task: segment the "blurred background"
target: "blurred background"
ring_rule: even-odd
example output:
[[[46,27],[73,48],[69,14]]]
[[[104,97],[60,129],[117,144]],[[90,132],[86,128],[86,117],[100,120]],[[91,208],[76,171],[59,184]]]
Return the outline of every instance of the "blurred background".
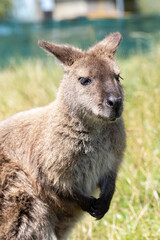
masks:
[[[123,164],[120,170],[116,190],[109,213],[100,221],[96,221],[86,213],[84,220],[77,225],[70,239],[77,240],[160,240],[160,124],[160,4],[160,0],[0,0],[0,121],[17,112],[47,104],[54,100],[63,72],[62,67],[55,62],[53,57],[49,56],[37,46],[38,39],[60,43],[71,44],[86,49],[105,37],[109,33],[118,31],[122,34],[123,38],[116,55],[117,60],[121,70],[122,82],[125,90],[124,117],[127,135],[127,147]]]
[[[134,54],[137,52],[146,52],[151,51],[154,43],[159,38],[160,24],[160,0],[73,0],[0,0],[0,55],[4,56],[0,60],[0,66],[2,67],[7,64],[10,59],[28,58],[43,57],[42,51],[38,48],[37,43],[38,39],[44,39],[50,41],[61,43],[68,43],[85,49],[89,46],[105,37],[107,33],[118,31],[122,33],[124,40],[119,54],[121,57],[125,57],[130,54]]]

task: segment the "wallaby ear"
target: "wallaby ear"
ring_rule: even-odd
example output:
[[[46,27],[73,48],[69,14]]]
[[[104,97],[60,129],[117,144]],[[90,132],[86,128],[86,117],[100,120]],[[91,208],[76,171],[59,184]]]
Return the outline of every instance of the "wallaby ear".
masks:
[[[120,33],[118,31],[117,33],[113,33],[106,37],[105,39],[98,43],[94,46],[88,50],[88,52],[92,52],[97,55],[104,57],[108,57],[113,58],[116,51],[120,43],[121,39],[122,38]]]
[[[82,57],[83,53],[80,49],[70,46],[64,45],[60,45],[44,41],[40,41],[39,39],[38,44],[39,46],[44,49],[48,52],[52,54],[58,59],[65,65],[67,66],[71,66],[76,60]]]

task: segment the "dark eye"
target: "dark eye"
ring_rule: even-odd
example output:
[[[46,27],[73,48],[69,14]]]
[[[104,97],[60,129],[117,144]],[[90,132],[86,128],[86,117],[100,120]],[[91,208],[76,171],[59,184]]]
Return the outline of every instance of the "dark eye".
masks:
[[[123,79],[120,75],[121,74],[119,74],[115,75],[115,77],[116,81],[120,82],[120,79],[124,80]]]
[[[87,85],[91,84],[93,80],[87,77],[81,77],[77,80],[83,85]]]

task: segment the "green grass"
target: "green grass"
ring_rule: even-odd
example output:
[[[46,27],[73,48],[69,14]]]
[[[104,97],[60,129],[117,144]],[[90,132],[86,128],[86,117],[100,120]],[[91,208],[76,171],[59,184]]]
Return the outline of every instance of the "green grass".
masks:
[[[149,56],[136,56],[129,59],[118,61],[122,71],[122,75],[124,79],[123,83],[126,95],[125,100],[125,104],[124,117],[126,125],[127,135],[127,147],[124,162],[119,173],[116,192],[113,199],[110,210],[102,220],[96,222],[93,218],[86,214],[85,218],[80,222],[74,230],[70,239],[81,240],[107,240],[154,240],[160,240],[160,60],[160,53],[158,48],[157,53]],[[50,61],[44,64],[40,60],[24,62],[18,66],[14,66],[4,70],[0,73],[0,99],[1,103],[0,118],[1,120],[19,111],[47,104],[55,98],[56,93],[59,82],[62,76],[62,69],[57,65]]]

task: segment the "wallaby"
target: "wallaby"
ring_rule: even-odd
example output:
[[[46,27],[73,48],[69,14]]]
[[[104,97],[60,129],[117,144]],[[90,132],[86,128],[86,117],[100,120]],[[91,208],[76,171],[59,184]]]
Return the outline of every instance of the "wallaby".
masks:
[[[114,55],[121,39],[120,33],[113,33],[97,44],[86,51],[67,45],[60,45],[44,41],[39,41],[39,46],[52,54],[62,62],[65,72],[55,101],[48,106],[36,108],[31,110],[19,113],[0,123],[0,240],[59,240],[66,239],[77,221],[83,214],[83,212],[87,212],[96,219],[101,219],[108,210],[115,190],[115,183],[119,167],[122,161],[123,155],[125,148],[125,131],[122,116],[124,95],[122,86],[120,82],[120,71],[114,60]],[[98,198],[94,197],[94,193],[97,188],[101,190]]]

